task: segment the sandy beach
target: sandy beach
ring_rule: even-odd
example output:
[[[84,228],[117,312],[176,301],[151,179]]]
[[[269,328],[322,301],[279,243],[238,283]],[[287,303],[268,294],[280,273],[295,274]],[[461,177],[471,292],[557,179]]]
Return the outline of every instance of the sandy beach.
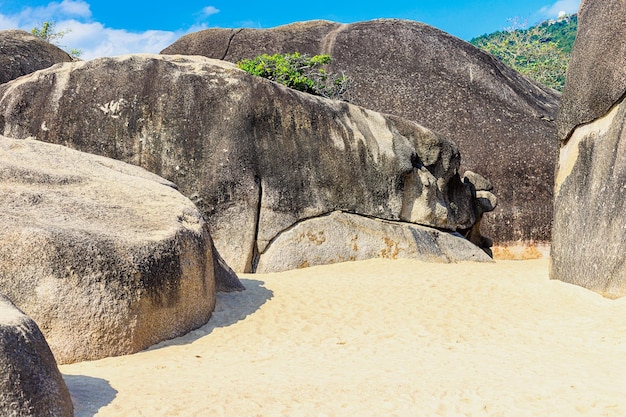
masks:
[[[98,416],[475,416],[626,416],[626,299],[609,300],[585,289],[548,279],[548,259],[535,260],[448,264],[431,264],[408,260],[373,260],[323,266],[272,274],[240,275],[247,292],[219,295],[216,310],[207,326],[134,355],[60,366],[73,397],[77,417]]]

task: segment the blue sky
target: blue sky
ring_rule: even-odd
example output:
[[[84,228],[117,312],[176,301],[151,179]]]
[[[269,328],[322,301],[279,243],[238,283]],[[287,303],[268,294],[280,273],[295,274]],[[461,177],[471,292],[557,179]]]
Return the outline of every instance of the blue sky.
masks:
[[[239,27],[268,28],[299,21],[321,19],[347,23],[382,18],[396,18],[416,20],[434,26],[465,40],[482,34],[504,29],[510,25],[509,19],[517,18],[530,24],[556,17],[560,12],[573,13],[577,11],[580,0],[463,0],[443,1],[439,0],[387,1],[368,2],[363,0],[263,1],[212,0],[171,2],[119,0],[62,0],[57,1],[25,0],[0,0],[0,29],[23,29],[28,31],[46,21],[55,21],[57,30],[69,30],[59,43],[66,49],[77,48],[83,51],[82,59],[142,52],[157,53],[184,34],[212,27],[233,28]]]

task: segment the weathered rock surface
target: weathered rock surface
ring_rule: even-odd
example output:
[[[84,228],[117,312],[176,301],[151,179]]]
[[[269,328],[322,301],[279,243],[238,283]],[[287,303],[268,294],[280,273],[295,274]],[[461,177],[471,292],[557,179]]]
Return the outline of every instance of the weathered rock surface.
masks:
[[[626,296],[626,65],[626,3],[619,0],[609,0],[602,2],[583,1],[579,15],[579,29],[568,72],[559,127],[562,142],[555,185],[555,213],[551,259],[551,278],[579,285],[591,289],[611,298]]]
[[[270,29],[210,29],[184,36],[161,53],[200,55],[234,62],[263,53],[282,53],[298,51],[309,54],[328,53],[334,58],[329,70],[344,71],[354,82],[349,94],[352,103],[377,111],[394,114],[413,121],[442,134],[456,143],[463,157],[462,170],[468,169],[482,174],[492,181],[501,204],[483,221],[485,234],[494,238],[497,245],[550,241],[555,161],[558,150],[554,120],[558,111],[559,94],[524,77],[504,65],[498,60],[467,43],[430,26],[418,22],[386,19],[345,25],[324,21],[297,23]]]
[[[211,239],[201,213],[167,181],[140,168],[103,157],[90,155],[60,146],[32,140],[0,138],[0,290],[39,324],[59,364],[136,352],[160,341],[181,335],[206,323],[214,307],[215,289]]]
[[[558,136],[565,141],[577,126],[591,122],[607,114],[612,106],[623,98],[626,87],[626,35],[625,2],[618,0],[610,0],[600,3],[586,0],[581,3],[578,15],[579,23],[575,47],[572,51],[571,59],[567,74],[567,82],[564,88],[562,103],[558,117]]]
[[[56,46],[22,30],[0,30],[0,84],[4,83],[24,75],[31,73],[40,69],[47,68],[57,63],[73,61],[71,56]]]
[[[485,252],[460,235],[412,224],[380,220],[342,212],[334,212],[328,215],[300,222],[271,242],[265,252],[260,256],[257,271],[262,273],[271,272],[278,272],[291,269],[348,261],[364,260],[378,257],[391,259],[406,258],[442,263],[469,261],[494,262]]]
[[[4,416],[35,417],[73,417],[73,407],[68,389],[60,373],[53,355],[43,335],[35,322],[14,306],[8,298],[0,293],[0,415]]]
[[[235,271],[251,271],[256,258],[274,238],[299,221],[339,210],[389,220],[401,220],[450,230],[471,229],[481,217],[474,187],[458,175],[459,151],[453,142],[414,123],[397,117],[384,115],[343,102],[329,100],[296,91],[239,70],[231,63],[201,57],[137,55],[66,64],[32,74],[0,87],[0,133],[19,138],[31,136],[139,165],[176,183],[206,213],[216,247]]]

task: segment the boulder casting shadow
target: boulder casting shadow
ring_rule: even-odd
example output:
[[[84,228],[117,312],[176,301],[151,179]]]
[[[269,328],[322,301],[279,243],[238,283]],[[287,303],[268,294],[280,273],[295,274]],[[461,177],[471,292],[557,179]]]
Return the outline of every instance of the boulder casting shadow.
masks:
[[[107,381],[103,379],[80,375],[62,375],[68,388],[74,405],[74,413],[75,417],[90,417],[94,416],[98,413],[99,409],[109,404],[116,398],[117,392]]]
[[[255,313],[259,308],[273,297],[273,291],[264,287],[264,282],[259,280],[247,279],[239,279],[245,288],[245,291],[240,292],[220,293],[216,294],[216,304],[215,309],[211,318],[207,324],[181,337],[162,342],[151,347],[148,350],[158,349],[174,345],[183,345],[190,344],[199,339],[209,334],[216,328],[227,327],[236,323]]]
[[[140,168],[109,159],[34,140],[14,140],[0,136],[0,210],[0,288],[16,305],[37,322],[58,362],[69,363],[137,352],[163,340],[182,335],[207,323],[214,305],[215,292],[213,247],[206,222],[191,201],[180,194],[173,184]]]

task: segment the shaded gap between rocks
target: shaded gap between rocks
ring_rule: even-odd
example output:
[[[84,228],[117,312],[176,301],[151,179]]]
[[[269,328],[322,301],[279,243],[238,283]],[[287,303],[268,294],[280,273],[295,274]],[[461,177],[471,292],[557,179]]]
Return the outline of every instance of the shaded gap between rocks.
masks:
[[[260,223],[261,212],[263,195],[263,187],[261,179],[259,177],[255,177],[255,181],[258,185],[258,200],[256,210],[255,224],[254,237],[252,246],[251,251],[251,257],[249,267],[245,268],[251,273],[255,273],[259,262],[261,253],[260,254],[258,242]],[[277,238],[282,232],[282,231],[274,237],[266,247],[267,249],[273,240]]]

